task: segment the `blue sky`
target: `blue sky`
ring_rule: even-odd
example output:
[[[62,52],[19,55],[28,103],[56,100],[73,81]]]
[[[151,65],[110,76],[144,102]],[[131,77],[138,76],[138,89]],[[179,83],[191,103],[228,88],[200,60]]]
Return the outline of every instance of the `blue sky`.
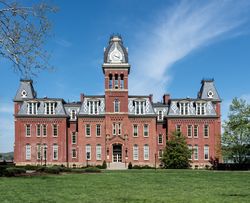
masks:
[[[80,93],[89,94],[103,94],[104,90],[103,86],[104,82],[101,66],[103,61],[103,49],[107,45],[110,34],[115,33],[121,33],[125,46],[129,48],[129,59],[131,66],[129,85],[130,94],[154,94],[154,101],[160,101],[163,93],[170,93],[172,98],[188,97],[196,97],[202,78],[214,78],[216,86],[223,101],[222,106],[223,120],[226,117],[229,105],[233,97],[241,97],[250,102],[250,1],[201,1],[133,0],[81,1],[67,1],[55,0],[51,2],[58,6],[59,10],[56,14],[52,14],[50,18],[53,24],[53,36],[46,42],[46,47],[51,53],[51,63],[55,68],[54,72],[46,71],[41,72],[34,78],[34,85],[39,97],[58,97],[73,101],[79,100]],[[13,117],[13,98],[19,85],[20,74],[14,73],[9,63],[4,60],[0,60],[1,72],[0,99],[0,152],[12,151],[14,142]]]

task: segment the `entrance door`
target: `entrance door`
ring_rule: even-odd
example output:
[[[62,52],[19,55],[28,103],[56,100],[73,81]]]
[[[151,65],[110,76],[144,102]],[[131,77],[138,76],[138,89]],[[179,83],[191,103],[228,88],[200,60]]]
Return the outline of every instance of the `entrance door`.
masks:
[[[122,145],[113,145],[113,162],[122,162]]]

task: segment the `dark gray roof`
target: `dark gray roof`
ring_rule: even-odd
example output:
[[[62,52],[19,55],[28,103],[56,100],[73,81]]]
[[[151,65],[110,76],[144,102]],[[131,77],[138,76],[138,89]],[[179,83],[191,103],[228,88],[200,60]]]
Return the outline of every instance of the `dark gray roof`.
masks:
[[[34,90],[33,85],[33,81],[31,80],[20,80],[20,84],[15,96],[14,101],[22,101],[26,99],[32,99],[36,98],[36,92]]]
[[[202,85],[200,90],[198,94],[198,99],[211,99],[217,101],[221,101],[220,97],[214,83],[214,79],[203,79],[201,82]]]

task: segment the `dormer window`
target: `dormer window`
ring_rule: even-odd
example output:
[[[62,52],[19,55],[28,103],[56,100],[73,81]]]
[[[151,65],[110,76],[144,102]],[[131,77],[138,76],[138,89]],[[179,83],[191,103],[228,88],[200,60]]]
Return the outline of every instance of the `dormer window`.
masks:
[[[214,94],[211,90],[207,92],[209,93],[207,94],[208,96],[208,98],[213,98]]]
[[[22,98],[26,98],[27,97],[27,93],[26,90],[22,90],[21,95]]]
[[[94,114],[95,115],[99,114],[99,106],[100,102],[97,100],[89,100],[88,103],[88,110],[89,114]]]
[[[199,102],[197,102],[196,105],[196,115],[205,115],[205,103]]]
[[[188,103],[184,102],[180,102],[179,104],[180,108],[180,115],[188,115],[189,113],[189,107]]]
[[[51,115],[55,114],[56,102],[45,102],[45,114],[50,115]]]
[[[70,117],[71,120],[76,120],[76,110],[71,110]]]
[[[146,102],[144,101],[134,101],[135,113],[136,115],[145,114]]]
[[[33,114],[37,114],[38,106],[38,102],[28,102],[27,109],[27,113],[32,115]]]
[[[159,110],[158,113],[158,120],[163,120],[163,114],[162,110]]]

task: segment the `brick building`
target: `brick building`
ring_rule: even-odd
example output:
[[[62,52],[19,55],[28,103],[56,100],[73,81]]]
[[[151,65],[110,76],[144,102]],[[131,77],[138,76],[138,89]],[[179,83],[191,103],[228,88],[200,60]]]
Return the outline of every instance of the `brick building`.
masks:
[[[60,98],[38,98],[35,91],[31,80],[21,80],[19,88],[14,99],[15,113],[15,137],[14,158],[16,165],[35,164],[62,164],[71,166],[96,165],[101,165],[105,159],[109,167],[126,167],[129,162],[135,165],[149,165],[160,164],[160,158],[167,139],[175,129],[180,131],[186,136],[189,148],[193,149],[192,160],[193,166],[200,167],[207,165],[210,157],[218,157],[220,148],[220,131],[221,127],[220,110],[220,99],[213,80],[203,80],[197,98],[171,99],[169,94],[163,95],[163,103],[153,103],[151,95],[128,95],[128,89],[130,66],[128,59],[128,53],[120,36],[112,36],[107,47],[104,52],[104,62],[102,66],[105,89],[104,95],[88,95],[80,94],[80,102],[68,103]]]

